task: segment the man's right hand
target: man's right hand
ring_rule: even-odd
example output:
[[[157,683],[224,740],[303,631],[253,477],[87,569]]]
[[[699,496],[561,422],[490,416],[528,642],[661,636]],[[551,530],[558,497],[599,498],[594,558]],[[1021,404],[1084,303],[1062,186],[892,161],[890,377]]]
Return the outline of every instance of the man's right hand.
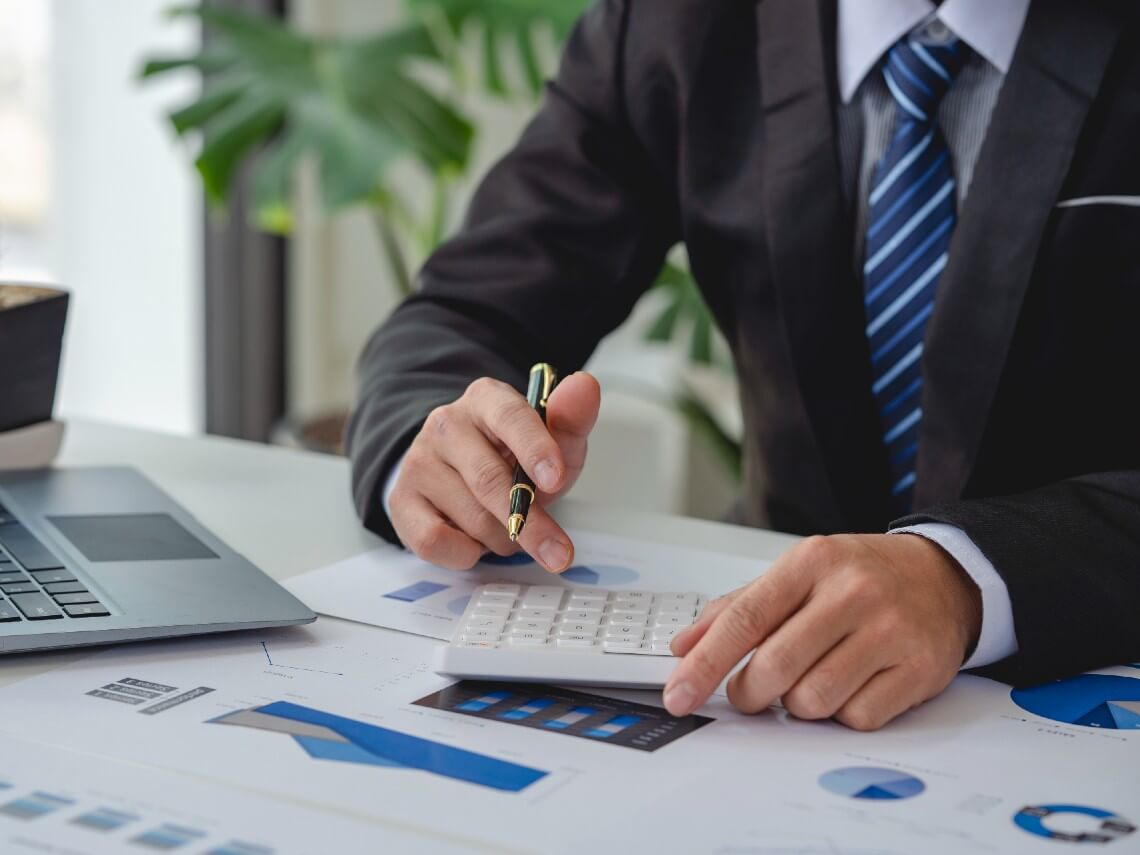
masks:
[[[546,425],[522,395],[507,384],[486,377],[473,382],[458,401],[433,410],[404,457],[397,481],[390,496],[391,520],[402,542],[421,558],[449,569],[470,569],[486,551],[509,556],[521,546],[550,572],[562,572],[572,563],[573,545],[567,533],[544,511],[544,506],[565,492],[574,484],[585,462],[588,435],[597,420],[600,404],[600,386],[591,375],[579,371],[558,384],[548,400]],[[505,527],[516,459],[539,488],[518,545],[510,542]]]

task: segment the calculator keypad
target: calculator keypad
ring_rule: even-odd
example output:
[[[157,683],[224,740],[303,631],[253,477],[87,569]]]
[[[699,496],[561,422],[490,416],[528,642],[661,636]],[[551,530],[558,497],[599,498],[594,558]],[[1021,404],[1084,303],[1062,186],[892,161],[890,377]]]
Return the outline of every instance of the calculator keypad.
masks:
[[[670,655],[671,640],[696,619],[705,603],[704,596],[688,592],[602,591],[554,586],[532,586],[504,583],[491,583],[479,587],[471,598],[452,643],[460,647],[532,649],[542,648],[615,653]]]

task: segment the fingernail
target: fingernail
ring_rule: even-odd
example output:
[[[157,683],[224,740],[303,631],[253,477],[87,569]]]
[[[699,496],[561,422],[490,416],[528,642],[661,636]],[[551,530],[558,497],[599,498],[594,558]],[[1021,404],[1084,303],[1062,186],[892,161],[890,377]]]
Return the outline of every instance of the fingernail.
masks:
[[[545,492],[552,492],[556,489],[558,482],[558,471],[556,466],[549,460],[542,460],[536,465],[535,474],[537,485]]]
[[[687,683],[674,684],[667,687],[663,697],[664,704],[669,713],[676,716],[688,715],[695,708],[697,697],[691,685]]]
[[[569,560],[570,552],[566,544],[554,538],[549,538],[539,546],[539,556],[548,569],[557,572],[564,569]]]

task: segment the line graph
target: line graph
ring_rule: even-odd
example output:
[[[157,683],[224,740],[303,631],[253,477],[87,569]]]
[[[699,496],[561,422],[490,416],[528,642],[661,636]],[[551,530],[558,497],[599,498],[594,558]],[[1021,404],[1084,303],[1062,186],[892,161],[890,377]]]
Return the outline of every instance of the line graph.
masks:
[[[274,662],[266,641],[261,641],[260,643],[268,665],[277,668],[337,676],[344,676],[343,672],[337,672],[315,668],[311,668],[299,666],[282,664],[283,663]]]

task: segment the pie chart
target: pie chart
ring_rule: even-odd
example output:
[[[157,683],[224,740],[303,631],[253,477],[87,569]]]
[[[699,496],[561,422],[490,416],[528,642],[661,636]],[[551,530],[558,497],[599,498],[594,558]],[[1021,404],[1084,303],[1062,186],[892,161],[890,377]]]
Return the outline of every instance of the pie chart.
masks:
[[[819,784],[825,789],[835,794],[850,798],[869,800],[898,800],[913,797],[924,791],[925,785],[920,779],[897,770],[878,767],[845,767],[826,772],[819,779]]]
[[[1016,689],[1011,692],[1011,699],[1020,707],[1028,712],[1057,722],[1102,729],[1140,730],[1140,680],[1114,675],[1087,674],[1027,689]]]

